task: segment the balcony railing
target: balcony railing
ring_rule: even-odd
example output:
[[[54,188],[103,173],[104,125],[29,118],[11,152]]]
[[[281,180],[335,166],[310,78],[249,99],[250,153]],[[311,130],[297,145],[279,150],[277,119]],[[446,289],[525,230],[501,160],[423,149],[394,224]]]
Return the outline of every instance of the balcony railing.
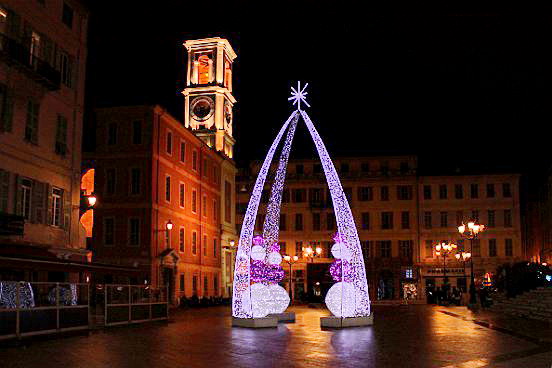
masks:
[[[60,72],[47,62],[39,58],[35,55],[31,53],[29,49],[24,45],[16,40],[10,38],[3,34],[0,34],[0,57],[4,59],[8,64],[11,64],[27,73],[30,77],[43,85],[50,90],[56,90],[60,88],[61,75]]]

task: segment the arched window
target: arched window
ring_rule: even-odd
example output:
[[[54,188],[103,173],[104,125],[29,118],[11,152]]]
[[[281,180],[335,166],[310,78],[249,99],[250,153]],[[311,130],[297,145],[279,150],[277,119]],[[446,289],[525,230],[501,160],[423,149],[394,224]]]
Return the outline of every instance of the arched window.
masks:
[[[224,83],[225,87],[231,90],[232,82],[232,74],[231,65],[229,61],[227,60],[225,60]]]
[[[212,62],[208,55],[203,54],[205,55],[201,55],[198,59],[198,83],[201,84],[207,84],[210,82],[211,68]]]

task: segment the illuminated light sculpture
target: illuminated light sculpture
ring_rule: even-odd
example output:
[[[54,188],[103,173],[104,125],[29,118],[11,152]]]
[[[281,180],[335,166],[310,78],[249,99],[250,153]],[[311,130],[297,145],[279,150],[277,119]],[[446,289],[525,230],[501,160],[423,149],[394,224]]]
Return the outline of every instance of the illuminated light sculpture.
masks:
[[[0,282],[0,306],[11,309],[16,308],[35,308],[34,293],[31,284],[23,282],[22,283],[16,282]],[[18,306],[16,293],[19,291],[19,304]]]
[[[307,83],[302,89],[299,82],[296,90],[292,86],[292,95],[289,99],[296,107],[284,124],[273,142],[261,167],[251,194],[241,230],[238,246],[234,277],[233,310],[233,319],[247,319],[263,317],[263,313],[269,310],[265,297],[269,294],[268,289],[275,290],[281,286],[275,284],[265,285],[252,279],[252,268],[261,267],[253,262],[261,261],[261,251],[256,246],[262,247],[265,256],[268,249],[268,266],[275,266],[276,259],[271,248],[278,240],[279,218],[283,186],[290,149],[298,119],[302,117],[315,144],[327,181],[337,221],[338,232],[334,238],[335,244],[331,251],[340,259],[341,275],[345,275],[344,280],[333,285],[326,299],[327,306],[334,315],[341,318],[364,317],[370,316],[370,303],[362,253],[354,219],[337,173],[324,144],[307,113],[301,109],[301,104],[311,107],[305,100]],[[261,240],[253,236],[254,226],[263,188],[276,150],[287,130],[287,135],[283,146],[268,205],[263,230],[264,245],[257,244]]]
[[[351,264],[345,260],[336,259],[330,266],[329,270],[333,280],[337,282],[345,281],[346,282],[351,282],[353,279],[353,272]],[[341,276],[344,275],[344,277]]]

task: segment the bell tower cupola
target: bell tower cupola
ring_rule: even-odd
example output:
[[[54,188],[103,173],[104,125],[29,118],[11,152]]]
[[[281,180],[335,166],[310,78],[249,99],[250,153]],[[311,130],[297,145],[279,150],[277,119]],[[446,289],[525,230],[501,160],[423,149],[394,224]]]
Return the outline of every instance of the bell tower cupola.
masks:
[[[228,40],[218,37],[195,40],[188,40],[184,44],[188,53],[187,76],[186,88],[182,92],[185,97],[185,110],[184,114],[185,126],[190,129],[210,147],[224,153],[228,158],[233,158],[233,148],[235,141],[232,135],[233,113],[233,107],[236,101],[232,94],[232,65],[236,55]]]

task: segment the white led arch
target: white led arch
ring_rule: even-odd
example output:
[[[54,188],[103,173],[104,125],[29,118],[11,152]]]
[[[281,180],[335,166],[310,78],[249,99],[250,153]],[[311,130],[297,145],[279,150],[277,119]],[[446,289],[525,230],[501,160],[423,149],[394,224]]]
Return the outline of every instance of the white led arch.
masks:
[[[308,93],[304,91],[308,85],[307,83],[301,90],[300,81],[296,89],[292,87],[292,95],[289,99],[297,106],[280,130],[271,146],[260,170],[253,189],[242,226],[235,264],[233,304],[233,316],[237,318],[247,318],[260,317],[258,305],[263,304],[258,292],[251,292],[261,287],[252,287],[250,273],[251,248],[255,223],[262,192],[271,164],[274,155],[284,133],[289,127],[272,188],[263,231],[264,238],[271,244],[278,240],[279,218],[283,185],[292,141],[299,116],[303,118],[314,142],[322,164],[330,192],[338,226],[338,232],[341,237],[343,245],[347,248],[349,256],[350,270],[349,281],[343,281],[336,284],[329,290],[326,303],[334,315],[341,317],[357,317],[370,315],[370,303],[362,252],[353,216],[337,173],[323,142],[307,113],[301,109],[301,102],[310,107],[305,98]]]

